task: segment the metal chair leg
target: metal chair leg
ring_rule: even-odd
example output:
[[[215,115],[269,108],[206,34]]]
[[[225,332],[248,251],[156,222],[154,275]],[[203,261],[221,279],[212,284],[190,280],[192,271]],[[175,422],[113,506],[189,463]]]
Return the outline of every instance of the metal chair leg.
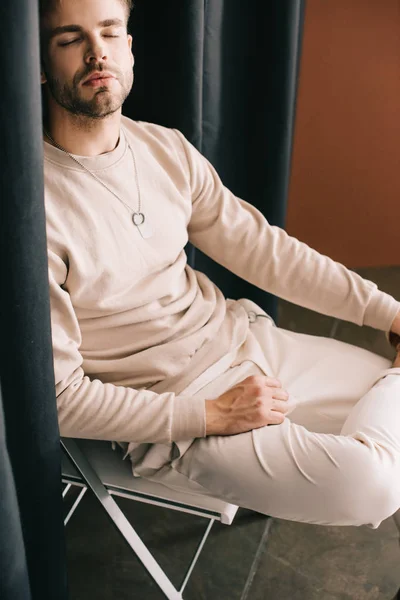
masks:
[[[190,577],[190,576],[197,561],[204,545],[214,523],[216,519],[210,519],[210,523],[209,523],[196,551],[191,563],[190,564],[187,572],[180,589],[180,593],[182,594]]]
[[[85,457],[74,440],[71,439],[61,442],[66,452],[83,479],[93,492],[101,503],[114,524],[123,536],[143,565],[168,599],[169,600],[182,600],[182,594],[173,585],[140,538],[115,501],[110,495]],[[78,462],[73,459],[77,456]]]
[[[72,516],[83,497],[87,490],[87,486],[83,487],[81,491],[70,510],[64,520],[64,525],[65,527]]]

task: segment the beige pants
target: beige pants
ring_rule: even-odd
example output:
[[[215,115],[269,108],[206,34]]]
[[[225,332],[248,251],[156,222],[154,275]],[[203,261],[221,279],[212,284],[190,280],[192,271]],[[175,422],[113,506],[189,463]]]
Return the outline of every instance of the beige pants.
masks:
[[[268,318],[258,317],[251,326],[251,334],[257,341],[268,366],[263,368],[249,360],[243,360],[204,385],[196,394],[207,399],[213,398],[251,374],[266,374],[278,377],[290,395],[290,413],[282,424],[268,426],[235,436],[213,436],[194,440],[190,445],[178,444],[180,454],[151,478],[173,488],[190,486],[193,492],[216,496],[243,507],[283,519],[322,525],[367,525],[374,529],[400,508],[400,369],[391,369],[389,361],[370,352],[332,339],[299,334],[278,328]]]

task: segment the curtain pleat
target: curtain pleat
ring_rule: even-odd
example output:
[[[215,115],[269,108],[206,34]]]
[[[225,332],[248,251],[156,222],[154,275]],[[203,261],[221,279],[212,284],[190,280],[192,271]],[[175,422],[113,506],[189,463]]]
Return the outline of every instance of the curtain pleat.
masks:
[[[1,555],[0,571],[11,575],[12,565],[7,563],[8,556],[19,556],[19,571],[24,574],[24,548],[32,600],[62,600],[67,597],[65,550],[63,523],[59,433],[57,417],[51,342],[48,274],[43,187],[43,153],[41,113],[39,42],[37,1],[32,0],[3,0],[0,6],[0,46],[3,84],[0,96],[1,139],[0,146],[0,187],[1,209],[0,231],[1,265],[1,303],[0,370],[5,429],[5,442],[2,446],[2,467],[7,487],[7,504],[11,519],[7,537],[0,540],[2,545],[6,542],[10,554]],[[11,589],[6,595],[0,594],[2,600],[16,600]],[[9,466],[15,487],[14,497]],[[2,521],[6,509],[1,505]]]
[[[60,453],[52,358],[43,187],[43,161],[37,0],[3,0],[0,5],[0,43],[3,83],[0,99],[0,194],[1,304],[0,369],[1,387],[0,410],[0,474],[2,487],[0,513],[0,596],[2,600],[63,600],[67,598],[65,543],[62,516]],[[137,0],[130,25],[134,38],[134,51],[136,59],[134,88],[124,107],[124,114],[136,119],[178,128],[215,166],[225,184],[237,195],[258,207],[273,224],[284,227],[291,154],[304,5],[303,0],[276,0],[272,2],[250,2],[242,0]],[[276,318],[276,299],[236,277],[189,245],[187,249],[190,264],[208,274],[229,298],[248,297],[257,302]]]
[[[137,0],[130,24],[136,61],[134,86],[123,112],[132,118],[178,128],[213,164],[225,185],[238,196],[256,206],[273,225],[284,227],[289,182],[298,74],[305,4],[303,0],[276,0],[269,2],[250,2],[242,0],[193,0],[162,2],[155,0]],[[258,303],[276,319],[277,315],[276,298],[244,281],[189,245],[187,249],[190,264],[208,275],[229,298],[247,297]]]
[[[6,443],[6,438],[2,398],[0,393],[0,473],[1,491],[0,524],[0,597],[4,600],[31,600],[29,581],[23,537],[14,480]]]

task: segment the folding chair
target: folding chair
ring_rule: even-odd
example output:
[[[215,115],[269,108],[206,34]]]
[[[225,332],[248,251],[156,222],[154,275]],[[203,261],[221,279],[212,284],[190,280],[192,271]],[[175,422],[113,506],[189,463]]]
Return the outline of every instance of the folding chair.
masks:
[[[110,442],[62,438],[62,480],[66,485],[63,492],[64,498],[72,486],[83,487],[66,517],[64,523],[66,525],[82,499],[87,489],[91,489],[115,525],[146,569],[165,595],[168,600],[182,600],[182,594],[213,525],[216,520],[228,525],[232,523],[239,507],[212,497],[176,491],[157,483],[133,476],[130,461],[122,460],[121,453],[114,451]],[[201,516],[209,520],[206,530],[190,564],[180,588],[175,588],[138,535],[113,498],[114,495],[154,505]]]

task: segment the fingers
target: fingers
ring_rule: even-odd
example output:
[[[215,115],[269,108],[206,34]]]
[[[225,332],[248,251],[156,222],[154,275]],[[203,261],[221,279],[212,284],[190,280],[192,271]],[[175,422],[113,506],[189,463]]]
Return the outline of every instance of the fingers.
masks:
[[[248,384],[260,387],[266,387],[264,386],[272,387],[281,388],[282,386],[281,382],[276,378],[267,376],[263,376],[251,375],[244,380],[238,385]]]
[[[281,382],[276,378],[269,377],[265,377],[265,385],[269,386],[267,387],[272,387],[281,388],[282,386]]]
[[[289,397],[289,395],[287,391],[283,389],[278,389],[273,391],[272,396],[274,399],[288,401]]]
[[[285,414],[289,411],[288,402],[284,400],[280,400],[274,399],[272,400],[271,411],[277,411]]]
[[[283,423],[285,419],[285,415],[279,412],[272,410],[270,412],[269,420],[268,418],[269,424],[279,424]]]

